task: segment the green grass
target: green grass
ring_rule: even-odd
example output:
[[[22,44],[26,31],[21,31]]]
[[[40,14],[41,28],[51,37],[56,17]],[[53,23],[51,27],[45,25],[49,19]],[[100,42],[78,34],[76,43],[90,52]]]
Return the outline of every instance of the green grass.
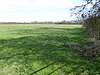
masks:
[[[53,63],[44,69],[32,75],[49,75],[47,74],[52,73],[51,75],[73,75],[100,75],[100,67],[99,63],[100,63],[99,59],[95,61],[90,61],[83,57],[79,55],[75,51],[71,49],[66,47],[65,44],[66,42],[73,41],[77,42],[81,44],[85,44],[86,42],[86,40],[84,38],[84,32],[81,25],[55,25],[51,24],[47,25],[35,24],[33,25],[29,24],[24,25],[20,24],[12,24],[10,25],[6,24],[4,25],[0,25],[0,75],[28,75],[51,63]],[[63,65],[65,66],[62,66]],[[62,68],[59,68],[60,67]],[[60,69],[57,69],[58,68]]]

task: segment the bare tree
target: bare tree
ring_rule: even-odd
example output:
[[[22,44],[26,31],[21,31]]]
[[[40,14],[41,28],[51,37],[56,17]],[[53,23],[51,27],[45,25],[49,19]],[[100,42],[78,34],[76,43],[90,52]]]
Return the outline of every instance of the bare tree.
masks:
[[[90,40],[95,41],[99,39],[100,39],[100,0],[84,0],[85,2],[83,5],[79,6],[74,6],[76,7],[71,9],[71,10],[73,13],[75,15],[82,19],[84,21],[84,25],[86,29],[88,36],[89,39],[90,37]]]
[[[100,56],[100,0],[84,0],[85,3],[83,5],[77,6],[76,6],[73,8],[71,10],[74,15],[79,16],[77,17],[82,19],[84,23],[83,24],[86,30],[88,38],[88,40],[96,42],[90,46],[86,45],[86,51],[85,49],[86,53],[85,51],[86,55],[87,55],[93,58],[93,57],[97,57]]]

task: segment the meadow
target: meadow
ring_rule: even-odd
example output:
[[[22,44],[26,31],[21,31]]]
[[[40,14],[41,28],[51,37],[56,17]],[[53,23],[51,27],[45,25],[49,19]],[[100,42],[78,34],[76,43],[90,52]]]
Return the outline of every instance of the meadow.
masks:
[[[80,54],[79,54],[74,50],[66,46],[66,42],[70,42],[73,41],[83,45],[86,43],[85,34],[84,30],[81,25],[66,25],[59,24],[61,25],[49,24],[9,24],[1,24],[0,27],[0,75],[100,75],[100,59],[94,60],[96,61],[89,60]]]

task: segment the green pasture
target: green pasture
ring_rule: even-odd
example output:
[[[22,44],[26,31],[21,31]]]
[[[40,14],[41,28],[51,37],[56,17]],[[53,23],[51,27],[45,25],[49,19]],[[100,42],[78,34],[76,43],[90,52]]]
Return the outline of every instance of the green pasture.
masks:
[[[100,75],[100,60],[98,59],[94,61],[91,61],[81,55],[74,50],[66,46],[66,43],[69,42],[73,41],[83,45],[87,42],[86,41],[84,34],[85,34],[84,30],[81,25],[64,25],[58,24],[60,25],[50,24],[28,24],[1,24],[0,27],[0,75]]]

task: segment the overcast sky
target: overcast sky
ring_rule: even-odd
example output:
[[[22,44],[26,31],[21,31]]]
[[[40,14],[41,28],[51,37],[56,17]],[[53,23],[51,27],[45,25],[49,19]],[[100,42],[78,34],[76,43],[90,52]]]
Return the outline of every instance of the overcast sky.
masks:
[[[76,5],[80,5],[82,3],[81,0],[0,0],[0,22],[24,22],[39,21],[55,21],[70,20],[74,18],[70,17],[70,8],[72,8]]]

